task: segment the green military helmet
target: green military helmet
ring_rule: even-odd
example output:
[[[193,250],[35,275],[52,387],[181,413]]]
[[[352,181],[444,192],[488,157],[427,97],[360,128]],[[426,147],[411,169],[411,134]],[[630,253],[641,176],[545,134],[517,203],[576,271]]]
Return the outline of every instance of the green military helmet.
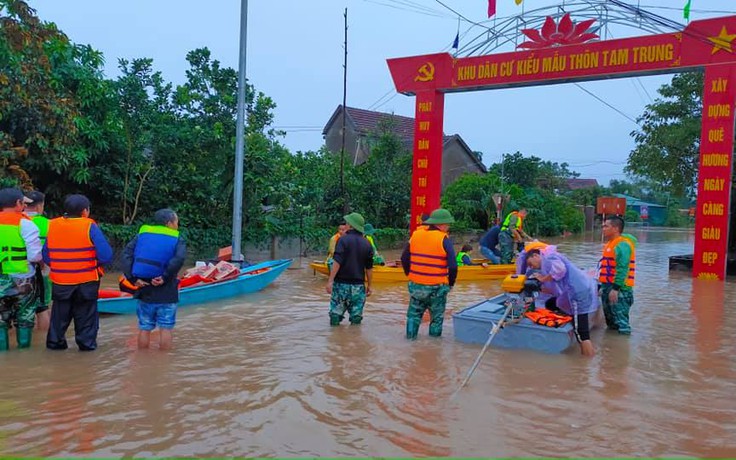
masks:
[[[363,216],[356,212],[354,212],[344,216],[345,222],[360,233],[364,233],[365,229],[365,220]]]
[[[440,208],[435,210],[431,213],[429,218],[423,223],[429,225],[453,224],[455,220],[449,211],[445,209]]]

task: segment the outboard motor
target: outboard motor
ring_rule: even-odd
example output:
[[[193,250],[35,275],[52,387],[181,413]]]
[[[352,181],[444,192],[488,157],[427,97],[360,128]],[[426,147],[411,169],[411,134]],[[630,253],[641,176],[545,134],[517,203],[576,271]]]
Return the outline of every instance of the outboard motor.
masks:
[[[501,286],[506,294],[505,306],[512,305],[510,316],[509,320],[520,320],[526,310],[534,310],[535,299],[543,287],[541,282],[535,278],[528,278],[524,275],[517,274],[513,275],[508,275],[503,281]]]

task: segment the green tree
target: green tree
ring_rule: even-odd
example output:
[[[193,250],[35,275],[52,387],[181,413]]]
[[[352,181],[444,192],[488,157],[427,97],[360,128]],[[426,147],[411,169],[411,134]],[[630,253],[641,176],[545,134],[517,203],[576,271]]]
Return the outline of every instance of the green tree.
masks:
[[[594,186],[596,187],[591,187],[580,189],[570,191],[567,195],[571,201],[573,203],[577,205],[589,205],[596,206],[598,197],[606,196],[612,193],[610,189],[602,186]]]
[[[88,163],[96,148],[105,148],[102,123],[104,118],[85,115],[84,111],[98,103],[100,89],[104,84],[101,75],[102,55],[88,46],[74,45],[54,24],[42,22],[26,2],[19,0],[0,0],[0,152],[1,176],[13,175],[26,186],[31,186],[30,173],[34,176],[46,171],[59,175],[76,184],[85,184],[89,178]]]
[[[543,187],[550,189],[560,189],[564,184],[566,179],[571,178],[578,177],[579,173],[569,170],[569,163],[560,163],[543,160],[539,157],[533,156],[526,157],[518,151],[512,154],[504,154],[502,162],[491,165],[490,171],[503,179],[505,183],[516,185],[523,188]]]
[[[573,203],[566,197],[560,196],[549,190],[535,189],[527,189],[522,196],[515,200],[520,207],[524,207],[529,211],[524,227],[528,234],[539,237],[560,235],[565,231],[577,232],[584,228],[584,216],[582,212],[574,207]]]
[[[630,154],[625,171],[649,179],[678,196],[694,196],[696,192],[700,141],[702,107],[703,75],[700,71],[675,75],[671,83],[663,86],[658,90],[661,97],[645,107],[645,112],[637,120],[641,128],[631,133],[636,143],[636,147]]]
[[[484,175],[472,174],[465,174],[446,188],[442,198],[442,205],[450,211],[462,227],[487,229],[492,225],[496,215],[496,204],[492,196],[501,192],[501,180],[495,173],[489,173]],[[517,186],[512,186],[514,195],[518,195],[520,191]]]
[[[503,179],[504,183],[516,185],[522,188],[530,188],[535,186],[538,178],[541,159],[535,156],[525,157],[522,153],[518,151],[512,154],[507,154],[503,155],[502,162],[491,165],[489,172]]]

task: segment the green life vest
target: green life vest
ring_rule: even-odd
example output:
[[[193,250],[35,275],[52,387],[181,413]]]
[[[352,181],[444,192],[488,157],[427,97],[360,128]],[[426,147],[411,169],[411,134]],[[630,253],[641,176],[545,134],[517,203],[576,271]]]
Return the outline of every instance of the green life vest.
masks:
[[[169,236],[176,238],[179,238],[180,232],[177,230],[172,229],[166,226],[160,225],[142,225],[139,231],[139,235],[145,233],[155,234],[159,234]]]
[[[44,245],[48,234],[49,219],[44,216],[39,214],[40,215],[35,215],[30,218],[37,226],[39,230],[39,236],[42,246]]]
[[[25,242],[22,237],[20,231],[20,222],[18,225],[0,224],[0,274],[16,274],[27,273],[29,270],[29,264],[27,260],[27,254]]]
[[[506,232],[509,228],[511,216],[516,215],[518,219],[516,225],[516,229],[521,231],[522,229],[523,220],[519,213],[515,211],[513,211],[507,215],[502,225],[501,230]]]
[[[377,248],[375,244],[374,238],[370,235],[366,235],[365,237],[369,242],[375,253],[377,252]]]
[[[465,265],[463,261],[463,258],[468,255],[467,253],[463,252],[459,252],[456,257],[456,261],[458,266],[460,266]]]

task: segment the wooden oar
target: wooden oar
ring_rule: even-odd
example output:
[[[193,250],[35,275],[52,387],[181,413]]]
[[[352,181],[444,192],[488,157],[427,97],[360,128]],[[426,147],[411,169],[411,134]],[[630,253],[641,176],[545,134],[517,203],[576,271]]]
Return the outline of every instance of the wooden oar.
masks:
[[[470,379],[478,366],[484,354],[495,336],[504,325],[512,309],[513,305],[509,302],[503,316],[499,322],[495,323],[489,335],[489,337],[471,368],[469,370],[465,378],[459,387],[451,398],[455,398]]]

